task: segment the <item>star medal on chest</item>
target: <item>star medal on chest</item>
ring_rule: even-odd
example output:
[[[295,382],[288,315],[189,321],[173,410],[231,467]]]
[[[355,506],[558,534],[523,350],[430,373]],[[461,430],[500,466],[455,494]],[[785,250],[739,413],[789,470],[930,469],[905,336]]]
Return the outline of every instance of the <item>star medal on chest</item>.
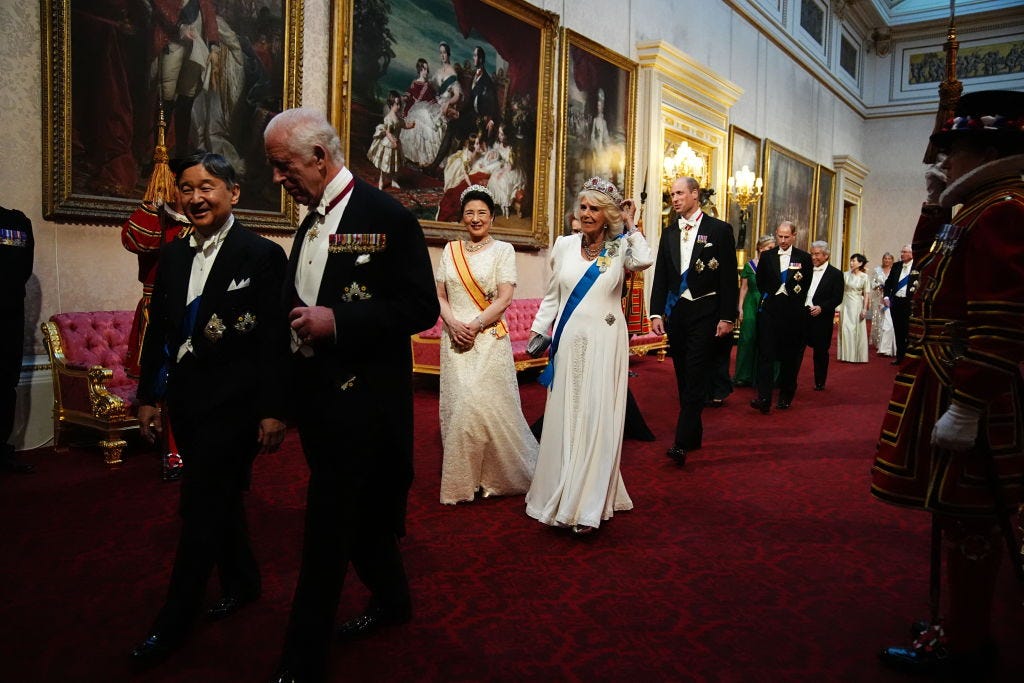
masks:
[[[222,338],[226,328],[224,323],[217,314],[213,314],[204,328],[204,334],[210,341],[215,342],[219,341]]]
[[[319,233],[319,225],[314,225],[307,231],[307,240],[312,241],[318,237]]]

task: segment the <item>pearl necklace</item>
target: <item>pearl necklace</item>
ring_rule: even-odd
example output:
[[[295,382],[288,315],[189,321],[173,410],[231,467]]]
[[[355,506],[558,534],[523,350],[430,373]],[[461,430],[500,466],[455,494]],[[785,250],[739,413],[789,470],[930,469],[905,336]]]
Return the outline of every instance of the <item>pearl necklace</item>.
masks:
[[[599,242],[594,245],[593,249],[583,241],[581,239],[581,245],[585,255],[591,261],[599,255],[603,246],[603,242]]]
[[[476,243],[466,241],[464,245],[466,251],[473,253],[478,252],[494,240],[489,234],[488,236]]]

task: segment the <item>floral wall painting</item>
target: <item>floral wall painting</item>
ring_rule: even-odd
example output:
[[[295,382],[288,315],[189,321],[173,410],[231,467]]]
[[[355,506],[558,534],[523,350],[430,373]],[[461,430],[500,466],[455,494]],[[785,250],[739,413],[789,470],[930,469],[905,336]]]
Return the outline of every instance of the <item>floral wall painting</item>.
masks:
[[[628,197],[632,193],[631,182],[634,139],[636,76],[637,64],[570,30],[563,30],[561,69],[561,109],[558,117],[559,147],[557,174],[556,220],[574,208],[577,195],[586,179],[597,176],[611,180]]]
[[[761,219],[764,231],[772,233],[782,220],[792,221],[797,227],[796,247],[807,250],[814,227],[813,221],[816,217],[813,207],[816,167],[811,161],[767,140],[765,147],[765,184]]]
[[[160,113],[165,121],[168,152],[171,158],[202,149],[224,155],[239,172],[242,190],[237,212],[241,221],[253,229],[293,230],[297,211],[294,204],[273,181],[263,152],[262,130],[270,116],[300,101],[303,0],[268,0],[257,4],[240,0],[196,0],[183,6],[181,2],[102,2],[98,0],[42,0],[44,146],[44,216],[51,220],[121,223],[137,205],[149,182]]]
[[[461,236],[460,194],[473,183],[488,187],[497,205],[492,234],[522,247],[539,247],[547,245],[547,171],[551,145],[551,117],[544,114],[550,109],[556,16],[519,0],[348,0],[335,4],[332,87],[331,115],[342,135],[347,162],[355,174],[382,187],[417,215],[429,240],[439,242]]]

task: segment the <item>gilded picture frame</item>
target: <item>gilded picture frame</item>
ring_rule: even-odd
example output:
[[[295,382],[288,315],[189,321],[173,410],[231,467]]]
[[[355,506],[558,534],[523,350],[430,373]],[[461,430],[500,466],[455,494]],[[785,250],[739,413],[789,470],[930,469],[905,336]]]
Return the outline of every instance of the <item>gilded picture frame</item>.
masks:
[[[575,200],[584,182],[591,177],[598,176],[612,181],[628,198],[633,194],[632,181],[635,150],[636,99],[638,64],[569,29],[562,29],[560,58],[560,88],[558,126],[558,149],[556,168],[555,235],[562,234],[567,230],[559,218],[575,208]]]
[[[728,170],[731,178],[746,165],[757,177],[762,177],[761,154],[761,146],[762,142],[760,138],[734,125],[729,126],[729,135]],[[760,213],[757,209],[757,205],[748,206],[747,213],[746,233],[741,235],[740,208],[730,194],[726,201],[726,213],[727,221],[734,226],[737,249],[744,249],[752,253],[760,233]]]
[[[815,210],[814,239],[831,243],[834,209],[835,182],[836,172],[819,164],[817,168],[817,174],[815,195],[816,199]]]
[[[113,5],[86,0],[50,0],[42,0],[43,214],[49,221],[119,225],[140,204],[152,169],[160,111],[165,121],[169,157],[184,156],[199,148],[223,154],[237,168],[242,192],[234,214],[248,227],[265,232],[293,232],[298,214],[295,202],[274,183],[262,147],[262,129],[274,113],[300,103],[303,0],[270,0],[257,8],[240,0],[202,0],[186,10],[173,3],[153,3],[146,12],[140,2],[112,11]]]
[[[469,183],[485,185],[495,194],[496,212],[491,234],[520,248],[541,248],[548,245],[548,171],[553,138],[551,113],[557,16],[520,0],[391,0],[387,4],[365,0],[343,0],[333,4],[329,116],[339,130],[349,166],[356,175],[383,186],[418,217],[429,242],[436,244],[463,237],[458,196]]]
[[[765,141],[764,154],[764,174],[765,186],[761,212],[761,224],[766,232],[773,232],[782,220],[792,221],[797,227],[795,246],[806,251],[813,235],[815,215],[813,206],[817,165],[808,159],[788,150],[769,139]]]

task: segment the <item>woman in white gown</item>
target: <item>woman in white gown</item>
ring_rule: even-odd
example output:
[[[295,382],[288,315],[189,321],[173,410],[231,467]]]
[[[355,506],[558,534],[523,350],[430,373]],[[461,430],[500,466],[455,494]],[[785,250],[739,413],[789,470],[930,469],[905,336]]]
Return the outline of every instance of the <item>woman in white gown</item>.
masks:
[[[888,307],[884,305],[883,287],[895,259],[891,253],[885,252],[882,257],[881,264],[874,269],[873,279],[871,344],[875,347],[878,354],[886,356],[895,356],[896,351],[895,336],[891,313]]]
[[[435,278],[444,327],[440,344],[440,383],[439,408],[443,455],[440,501],[449,504],[473,500],[478,490],[483,497],[524,493],[528,489],[538,457],[538,444],[523,416],[510,339],[501,318],[512,299],[517,279],[514,249],[509,243],[495,240],[488,234],[494,217],[494,201],[487,189],[475,184],[461,194],[463,221],[470,239],[446,244]]]
[[[549,389],[537,468],[526,501],[526,514],[546,524],[571,528],[575,534],[584,534],[594,530],[617,511],[633,509],[620,473],[628,368],[628,335],[620,299],[625,272],[643,270],[653,263],[649,247],[639,230],[621,236],[623,197],[610,181],[591,177],[578,195],[576,214],[581,222],[581,233],[558,237],[551,251],[552,272],[545,296],[531,327],[534,337],[553,330],[552,361],[540,377]]]
[[[450,46],[445,41],[438,44],[441,64],[434,78],[434,88],[436,99],[417,101],[409,109],[405,119],[416,124],[415,128],[403,132],[402,141],[405,157],[412,162],[421,166],[430,165],[439,151],[449,120],[457,115],[462,99],[462,91],[457,74],[450,62]],[[430,70],[424,59],[423,64],[419,69],[419,79],[427,80]]]
[[[868,343],[866,321],[871,299],[871,279],[865,271],[866,257],[856,252],[849,260],[850,269],[844,275],[845,286],[843,299],[840,309],[838,352],[837,356],[840,361],[863,363],[868,362]]]

